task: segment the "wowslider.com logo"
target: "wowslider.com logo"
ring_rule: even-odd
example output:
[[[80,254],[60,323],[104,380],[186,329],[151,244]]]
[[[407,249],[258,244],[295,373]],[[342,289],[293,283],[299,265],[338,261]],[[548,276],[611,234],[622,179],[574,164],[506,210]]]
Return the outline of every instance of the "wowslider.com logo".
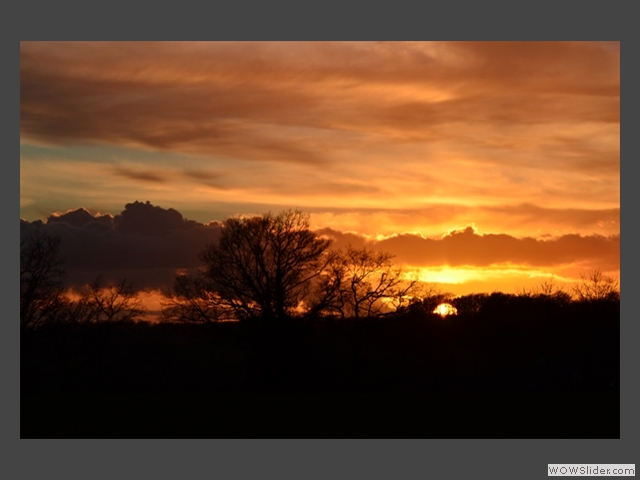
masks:
[[[548,476],[635,476],[635,464],[548,464]]]

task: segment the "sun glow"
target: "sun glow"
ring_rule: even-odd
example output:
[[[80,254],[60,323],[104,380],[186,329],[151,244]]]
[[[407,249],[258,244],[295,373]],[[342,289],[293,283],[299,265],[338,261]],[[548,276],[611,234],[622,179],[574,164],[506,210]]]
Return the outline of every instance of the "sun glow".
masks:
[[[455,293],[472,293],[464,292],[459,287],[466,285],[473,285],[475,289],[480,283],[489,282],[496,288],[508,288],[511,284],[513,290],[527,286],[538,285],[541,281],[548,280],[552,278],[562,283],[568,284],[572,282],[572,273],[566,270],[572,266],[566,266],[547,271],[527,265],[502,264],[483,267],[463,266],[457,267],[443,266],[423,267],[410,265],[406,267],[409,272],[407,278],[415,278],[419,281],[429,284],[442,284]]]
[[[449,315],[453,315],[457,314],[457,310],[455,307],[448,303],[442,303],[437,306],[433,312],[435,314],[437,314],[443,317],[445,317]]]
[[[418,268],[418,276],[420,281],[429,283],[459,284],[464,282],[481,278],[483,273],[480,269],[474,268],[461,268],[439,267]]]

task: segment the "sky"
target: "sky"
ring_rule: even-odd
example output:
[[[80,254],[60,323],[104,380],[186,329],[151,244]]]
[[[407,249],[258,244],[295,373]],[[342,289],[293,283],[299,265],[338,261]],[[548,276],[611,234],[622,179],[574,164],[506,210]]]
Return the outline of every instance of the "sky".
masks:
[[[620,42],[22,42],[20,46],[20,231],[28,231],[38,219],[61,235],[71,277],[80,281],[97,271],[125,274],[150,291],[169,284],[175,271],[198,267],[197,251],[219,235],[219,222],[228,217],[297,208],[309,213],[312,226],[340,246],[349,243],[390,251],[409,270],[455,294],[496,291],[516,292],[551,279],[566,286],[595,267],[618,278],[620,266]]]

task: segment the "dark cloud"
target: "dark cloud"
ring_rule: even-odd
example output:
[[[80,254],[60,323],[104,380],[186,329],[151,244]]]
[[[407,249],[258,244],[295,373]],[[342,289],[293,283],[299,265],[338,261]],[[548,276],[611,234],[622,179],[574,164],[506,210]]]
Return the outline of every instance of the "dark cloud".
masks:
[[[324,228],[316,231],[322,236],[332,240],[332,248],[336,249],[340,249],[350,245],[356,248],[362,248],[367,244],[366,239],[362,236],[354,233],[342,232],[329,228]]]
[[[587,262],[596,265],[606,270],[615,270],[620,268],[620,235],[606,236],[597,235],[584,236],[572,234],[549,239],[518,238],[505,234],[477,234],[471,226],[462,230],[454,231],[440,239],[429,239],[414,235],[400,235],[379,241],[374,244],[376,249],[386,250],[396,255],[398,261],[417,266],[435,266],[440,265],[485,267],[490,265],[503,264],[525,265],[539,267],[549,267]]]
[[[157,206],[152,206],[148,200],[146,203],[136,201],[125,205],[125,210],[119,215],[115,217],[115,222],[116,230],[123,233],[128,233],[133,232],[148,235],[161,235],[169,233],[173,230],[184,230],[198,226],[202,226],[202,224],[184,219],[178,211],[172,208],[167,209]]]
[[[109,282],[124,276],[134,281],[140,289],[158,288],[170,286],[176,270],[197,268],[200,264],[198,255],[206,246],[219,238],[220,224],[213,222],[207,225],[184,219],[180,213],[173,209],[166,209],[146,203],[135,202],[126,205],[124,211],[115,217],[104,215],[95,217],[83,208],[60,215],[50,216],[46,224],[38,221],[32,223],[21,220],[21,238],[37,228],[45,229],[47,233],[61,238],[60,256],[65,259],[68,281],[70,285],[92,281],[99,273]]]
[[[117,175],[134,180],[140,180],[148,182],[157,183],[165,183],[168,179],[155,173],[147,171],[140,171],[121,166],[118,166],[113,168],[114,173]]]
[[[316,151],[307,148],[299,138],[279,138],[263,128],[272,122],[272,111],[278,117],[300,118],[303,109],[312,107],[310,99],[293,92],[271,92],[270,86],[248,87],[242,83],[238,84],[197,86],[183,84],[183,79],[157,81],[153,76],[157,67],[150,58],[145,59],[151,76],[132,73],[130,77],[109,80],[109,75],[94,77],[74,74],[74,67],[60,70],[51,65],[45,66],[25,52],[25,65],[21,75],[21,132],[54,144],[80,143],[84,144],[101,143],[122,144],[133,143],[159,150],[178,150],[198,154],[212,154],[256,160],[270,160],[312,163],[321,161]],[[79,58],[70,58],[65,61],[94,62],[81,53]],[[110,68],[103,65],[92,65],[97,69]],[[45,73],[39,67],[54,67]]]
[[[63,222],[75,227],[82,228],[89,224],[94,224],[94,223],[106,225],[112,228],[115,228],[115,220],[113,216],[109,214],[101,215],[99,214],[94,216],[86,208],[80,208],[64,213],[50,215],[47,219],[48,224],[59,222]]]
[[[213,181],[220,180],[223,176],[222,174],[204,171],[202,170],[194,170],[188,169],[183,171],[183,175],[188,178],[203,181]]]
[[[492,265],[509,264],[516,266],[543,267],[552,267],[575,264],[588,264],[604,270],[618,270],[620,266],[620,236],[587,235],[583,236],[574,234],[542,239],[526,238],[518,238],[505,234],[478,234],[473,227],[469,226],[463,229],[453,231],[441,238],[424,238],[418,235],[410,234],[399,235],[380,240],[370,239],[354,233],[346,233],[327,228],[317,230],[320,234],[332,239],[334,248],[343,248],[349,244],[357,248],[365,246],[392,253],[398,262],[416,267],[452,266],[457,267],[462,266],[485,267]]]
[[[195,271],[201,264],[197,256],[207,245],[218,240],[222,225],[215,221],[204,224],[186,219],[176,210],[137,201],[127,204],[119,215],[93,215],[84,208],[50,216],[46,223],[20,220],[21,238],[38,228],[61,238],[61,255],[65,260],[70,285],[92,281],[99,273],[109,282],[124,276],[136,282],[140,289],[155,289],[169,287],[177,270]],[[571,265],[590,265],[606,270],[618,270],[620,266],[620,236],[582,235],[573,234],[540,239],[515,237],[505,234],[479,234],[471,227],[450,232],[441,238],[425,238],[407,233],[376,241],[352,232],[342,232],[329,228],[318,230],[319,234],[332,239],[334,248],[340,248],[350,244],[356,247],[368,246],[394,254],[398,262],[417,267],[442,266],[468,266],[483,267],[506,264],[544,268]],[[530,206],[523,209],[533,215],[541,215],[543,210]]]

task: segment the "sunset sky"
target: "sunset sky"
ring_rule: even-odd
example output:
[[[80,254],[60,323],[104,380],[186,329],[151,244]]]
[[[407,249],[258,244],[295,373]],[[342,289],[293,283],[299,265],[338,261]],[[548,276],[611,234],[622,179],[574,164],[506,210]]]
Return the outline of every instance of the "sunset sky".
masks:
[[[620,42],[151,42],[22,42],[20,48],[20,225],[27,231],[39,219],[63,238],[63,249],[73,279],[100,270],[132,276],[143,288],[156,289],[168,284],[175,270],[194,268],[199,248],[216,237],[219,221],[236,214],[256,214],[296,207],[311,214],[312,227],[335,239],[336,245],[368,245],[393,252],[399,262],[452,293],[518,291],[551,279],[566,285],[594,267],[618,278],[620,265]]]

